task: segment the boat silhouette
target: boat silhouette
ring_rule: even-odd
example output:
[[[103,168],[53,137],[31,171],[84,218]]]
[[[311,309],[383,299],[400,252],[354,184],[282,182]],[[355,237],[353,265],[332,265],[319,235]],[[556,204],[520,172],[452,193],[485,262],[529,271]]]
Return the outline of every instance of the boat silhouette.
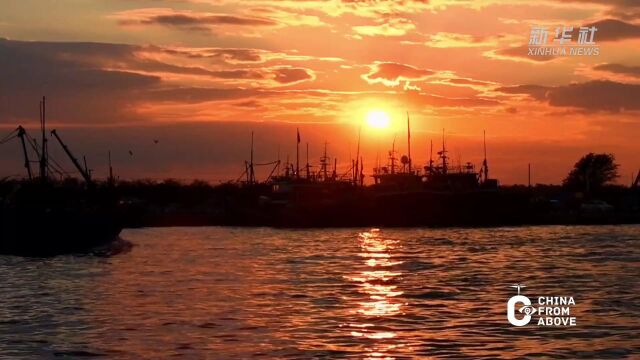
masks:
[[[82,166],[55,130],[50,133],[58,142],[84,180],[80,182],[73,179],[54,179],[53,174],[63,175],[61,168],[55,160],[49,157],[47,149],[45,98],[43,97],[40,107],[41,142],[38,144],[21,125],[12,134],[21,140],[24,163],[27,173],[26,179],[12,183],[12,189],[0,200],[0,254],[27,256],[50,256],[62,254],[87,252],[98,246],[104,245],[116,240],[122,228],[112,177],[107,184],[97,184],[92,178],[87,166]],[[34,176],[31,166],[27,144],[38,157],[39,176]]]

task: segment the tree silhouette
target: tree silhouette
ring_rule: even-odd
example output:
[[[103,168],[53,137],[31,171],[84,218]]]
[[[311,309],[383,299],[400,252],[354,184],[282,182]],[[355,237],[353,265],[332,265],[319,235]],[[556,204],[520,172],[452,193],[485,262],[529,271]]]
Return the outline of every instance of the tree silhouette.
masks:
[[[563,182],[565,186],[576,189],[583,189],[587,192],[593,189],[597,189],[619,177],[618,170],[619,165],[615,163],[615,155],[603,153],[599,154],[589,153],[581,158],[578,162],[575,163],[574,167]]]

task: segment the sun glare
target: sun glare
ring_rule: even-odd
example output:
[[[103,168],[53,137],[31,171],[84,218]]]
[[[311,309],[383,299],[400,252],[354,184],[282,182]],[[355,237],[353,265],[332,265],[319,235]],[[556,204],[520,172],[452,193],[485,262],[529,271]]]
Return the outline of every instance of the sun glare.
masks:
[[[374,111],[369,111],[366,116],[366,121],[369,126],[373,128],[382,129],[388,128],[390,124],[390,118],[387,113],[383,111],[376,110]]]

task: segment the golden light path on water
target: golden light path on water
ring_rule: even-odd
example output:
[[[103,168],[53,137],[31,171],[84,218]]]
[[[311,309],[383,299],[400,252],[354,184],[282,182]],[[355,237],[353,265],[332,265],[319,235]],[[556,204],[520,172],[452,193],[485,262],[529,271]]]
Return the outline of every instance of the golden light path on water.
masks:
[[[385,355],[388,351],[404,345],[390,344],[386,339],[392,339],[398,336],[397,332],[381,330],[373,324],[366,321],[367,317],[386,317],[395,316],[402,313],[403,303],[395,298],[403,294],[394,284],[403,273],[389,270],[392,266],[402,264],[402,261],[394,261],[394,248],[401,246],[400,240],[390,240],[383,237],[378,229],[373,229],[369,231],[362,232],[358,235],[359,245],[362,251],[358,255],[362,258],[367,269],[353,276],[345,276],[350,280],[356,283],[359,288],[359,292],[365,296],[365,300],[356,302],[360,307],[351,311],[353,316],[364,315],[364,319],[348,324],[347,327],[352,328],[350,334],[355,337],[363,337],[381,340],[368,349],[368,358],[372,359],[389,358]]]

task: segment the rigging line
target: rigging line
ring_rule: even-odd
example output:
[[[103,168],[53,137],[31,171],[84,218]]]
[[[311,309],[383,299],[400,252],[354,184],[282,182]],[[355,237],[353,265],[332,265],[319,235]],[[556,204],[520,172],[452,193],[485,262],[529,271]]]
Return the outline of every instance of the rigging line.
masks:
[[[0,145],[5,143],[17,137],[17,132],[15,135],[14,133],[18,130],[15,130],[6,136],[1,140],[0,141]]]
[[[273,165],[277,163],[279,163],[279,161],[277,160],[275,161],[274,161],[266,163],[255,163],[252,165],[257,166],[262,166]]]
[[[48,159],[50,162],[48,166],[50,168],[53,166],[55,166],[58,173],[61,174],[69,174],[53,157],[49,156]],[[38,157],[39,159],[40,155],[40,152],[36,143],[35,144],[35,139],[34,139],[30,136],[31,135],[25,134],[27,138],[28,142]],[[34,162],[38,162],[40,161],[36,161]]]

